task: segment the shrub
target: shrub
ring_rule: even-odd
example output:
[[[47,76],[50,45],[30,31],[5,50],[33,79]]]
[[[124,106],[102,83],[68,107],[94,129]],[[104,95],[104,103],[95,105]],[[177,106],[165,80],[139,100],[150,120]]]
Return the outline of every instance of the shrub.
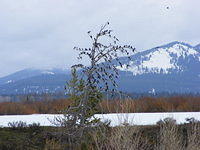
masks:
[[[27,126],[26,122],[18,121],[14,122],[9,122],[8,125],[10,128],[15,129],[22,129],[27,127]]]

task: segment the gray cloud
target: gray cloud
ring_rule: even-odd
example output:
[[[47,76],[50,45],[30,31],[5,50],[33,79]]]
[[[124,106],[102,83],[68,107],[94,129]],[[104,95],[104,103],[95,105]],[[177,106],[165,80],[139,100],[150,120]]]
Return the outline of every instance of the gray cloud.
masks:
[[[9,0],[0,0],[0,18],[1,22],[0,27],[0,70],[1,68],[0,76],[2,76],[20,69],[32,67],[48,67],[61,66],[67,68],[77,61],[76,58],[76,53],[71,49],[75,46],[89,46],[89,40],[86,33],[88,30],[97,31],[101,24],[107,21],[111,21],[111,28],[113,28],[117,36],[123,41],[134,46],[139,50],[142,50],[170,42],[176,40],[188,42],[194,45],[200,43],[199,30],[200,22],[198,18],[200,17],[200,12],[199,8],[200,4],[199,0],[188,1],[188,0],[131,0],[80,0]],[[169,10],[165,8],[169,6]]]

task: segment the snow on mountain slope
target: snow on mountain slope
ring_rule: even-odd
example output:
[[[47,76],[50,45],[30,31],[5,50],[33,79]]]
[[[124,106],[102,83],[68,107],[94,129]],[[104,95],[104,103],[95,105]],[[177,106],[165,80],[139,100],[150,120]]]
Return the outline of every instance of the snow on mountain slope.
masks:
[[[42,74],[46,74],[53,75],[56,73],[49,71],[43,71]]]
[[[200,53],[200,44],[199,44],[194,47],[197,51],[199,51]]]
[[[200,64],[200,52],[199,52],[194,48],[188,44],[183,43],[179,42],[173,42],[166,45],[159,47],[153,48],[153,49],[138,53],[132,56],[133,61],[127,62],[122,66],[122,67],[118,66],[117,68],[122,71],[129,71],[133,73],[133,75],[139,75],[147,73],[155,73],[168,74],[174,72],[182,72],[188,69],[187,67],[189,63],[196,62]],[[126,66],[127,63],[131,66],[128,69]]]

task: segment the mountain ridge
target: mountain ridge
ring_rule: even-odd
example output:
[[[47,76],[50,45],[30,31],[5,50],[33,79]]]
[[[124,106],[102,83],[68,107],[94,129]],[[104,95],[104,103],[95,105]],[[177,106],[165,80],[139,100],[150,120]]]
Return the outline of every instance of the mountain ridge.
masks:
[[[129,61],[126,57],[120,57],[122,64],[122,68],[114,59],[113,61],[119,70],[121,76],[118,82],[119,84],[119,89],[123,90],[127,92],[147,92],[151,91],[162,92],[178,92],[182,93],[187,92],[200,92],[200,69],[198,69],[200,65],[200,52],[197,47],[183,42],[174,41],[170,43],[153,48],[145,51],[139,52],[131,56],[133,61]],[[26,69],[16,73],[10,75],[0,79],[0,95],[8,93],[10,94],[29,93],[36,93],[55,92],[64,91],[64,86],[67,80],[71,79],[70,78],[69,70],[65,70],[59,69],[53,68],[55,69],[39,70],[32,70]],[[127,63],[131,67],[126,68]]]

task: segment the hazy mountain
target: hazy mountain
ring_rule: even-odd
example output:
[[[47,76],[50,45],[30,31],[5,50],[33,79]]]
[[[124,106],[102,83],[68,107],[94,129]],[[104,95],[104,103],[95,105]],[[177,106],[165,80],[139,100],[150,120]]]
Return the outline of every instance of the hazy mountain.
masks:
[[[66,80],[68,80],[70,71],[66,69],[54,68],[50,69],[25,69],[21,71],[19,71],[13,74],[9,75],[5,77],[0,78],[0,94],[15,94],[34,93],[38,93],[55,92],[62,91],[64,87]]]

